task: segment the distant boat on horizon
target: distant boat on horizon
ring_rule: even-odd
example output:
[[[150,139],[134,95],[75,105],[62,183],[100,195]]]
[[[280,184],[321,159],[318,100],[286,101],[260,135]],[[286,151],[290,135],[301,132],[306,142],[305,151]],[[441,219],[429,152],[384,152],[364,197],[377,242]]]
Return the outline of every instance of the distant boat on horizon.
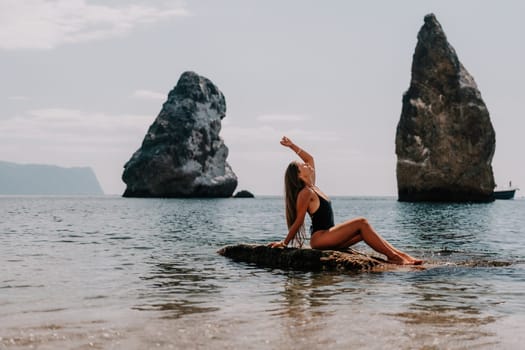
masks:
[[[494,199],[513,199],[515,195],[515,192],[520,189],[516,187],[512,187],[512,183],[513,182],[509,181],[509,187],[505,189],[495,190],[493,193]]]

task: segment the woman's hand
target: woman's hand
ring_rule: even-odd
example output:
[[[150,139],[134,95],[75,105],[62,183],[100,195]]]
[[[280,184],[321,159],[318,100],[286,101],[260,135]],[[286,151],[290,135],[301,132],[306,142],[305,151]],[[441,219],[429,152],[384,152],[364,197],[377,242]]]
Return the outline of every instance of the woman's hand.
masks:
[[[280,142],[281,144],[282,145],[286,147],[290,147],[291,148],[294,144],[288,137],[284,136],[283,136]]]
[[[283,241],[279,241],[281,242],[272,242],[267,245],[268,246],[272,248],[286,248],[286,246]]]

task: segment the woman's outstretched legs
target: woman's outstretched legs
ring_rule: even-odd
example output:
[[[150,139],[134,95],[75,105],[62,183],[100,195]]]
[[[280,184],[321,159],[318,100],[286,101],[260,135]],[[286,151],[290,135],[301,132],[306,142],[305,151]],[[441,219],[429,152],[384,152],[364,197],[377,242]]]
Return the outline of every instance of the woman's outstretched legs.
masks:
[[[357,218],[335,226],[328,230],[317,232],[312,236],[310,243],[313,249],[344,249],[363,240],[373,249],[382,254],[386,255],[389,262],[399,264],[421,264],[422,261],[414,258],[407,254],[398,250],[380,236],[371,226],[365,218]]]

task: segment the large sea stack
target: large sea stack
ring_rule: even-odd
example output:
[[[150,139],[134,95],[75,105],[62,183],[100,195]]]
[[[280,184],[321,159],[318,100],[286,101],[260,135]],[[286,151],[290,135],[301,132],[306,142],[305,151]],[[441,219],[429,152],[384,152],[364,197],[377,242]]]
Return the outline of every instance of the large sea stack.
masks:
[[[399,201],[487,202],[493,200],[494,179],[491,164],[495,149],[495,133],[490,120],[489,113],[474,80],[459,60],[453,47],[449,44],[441,26],[433,14],[426,15],[423,26],[418,34],[418,41],[413,57],[410,87],[403,97],[402,111],[396,134],[397,174]]]
[[[169,94],[158,116],[147,132],[140,149],[136,151],[124,167],[122,178],[127,185],[123,197],[230,197],[237,186],[237,179],[226,159],[229,151],[220,137],[221,121],[225,116],[226,106],[224,95],[210,80],[193,72],[185,72],[181,76],[177,84]]]

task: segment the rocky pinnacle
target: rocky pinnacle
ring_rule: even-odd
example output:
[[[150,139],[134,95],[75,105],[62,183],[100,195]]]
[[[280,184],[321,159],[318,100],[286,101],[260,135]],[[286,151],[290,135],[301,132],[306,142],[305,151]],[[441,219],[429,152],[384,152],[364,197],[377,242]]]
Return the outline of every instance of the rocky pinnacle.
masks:
[[[494,178],[491,164],[495,149],[495,134],[488,111],[474,80],[459,60],[454,48],[450,45],[441,26],[433,14],[425,15],[424,24],[418,34],[418,40],[413,57],[410,86],[403,96],[401,116],[397,127],[396,140],[398,197],[402,201],[488,202],[493,200]]]

